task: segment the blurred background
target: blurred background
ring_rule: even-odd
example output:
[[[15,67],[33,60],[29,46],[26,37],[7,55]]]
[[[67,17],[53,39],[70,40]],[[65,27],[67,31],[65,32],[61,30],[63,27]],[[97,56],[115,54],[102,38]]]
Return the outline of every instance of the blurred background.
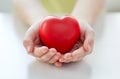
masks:
[[[11,13],[12,9],[12,0],[0,0],[0,12],[4,12]]]
[[[109,12],[119,12],[120,10],[120,0],[106,0],[106,10]],[[0,12],[4,12],[11,13],[12,11],[12,0],[0,0]]]

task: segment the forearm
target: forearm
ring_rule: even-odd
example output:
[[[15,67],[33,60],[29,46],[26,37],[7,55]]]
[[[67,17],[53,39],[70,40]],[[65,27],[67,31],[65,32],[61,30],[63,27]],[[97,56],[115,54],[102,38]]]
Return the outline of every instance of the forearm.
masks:
[[[38,0],[13,0],[14,5],[16,10],[19,15],[27,24],[32,25],[32,24],[43,16],[46,16],[48,14],[46,12],[39,3],[39,2],[36,1]]]
[[[104,0],[78,0],[78,2],[77,2],[72,14],[74,16],[78,18],[79,18],[79,20],[87,21],[89,24],[93,24],[94,21],[97,16],[101,11],[104,6]]]

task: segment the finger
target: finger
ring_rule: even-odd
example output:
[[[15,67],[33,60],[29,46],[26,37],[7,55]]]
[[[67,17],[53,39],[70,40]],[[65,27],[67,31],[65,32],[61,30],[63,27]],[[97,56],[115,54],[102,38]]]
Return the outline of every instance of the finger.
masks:
[[[64,58],[65,59],[71,59],[72,57],[72,53],[67,53],[63,56]]]
[[[37,57],[40,57],[47,53],[49,51],[48,47],[44,46],[40,47],[35,47],[33,55]]]
[[[63,61],[64,63],[68,63],[72,61],[72,59],[68,59]]]
[[[56,49],[52,48],[50,49],[49,50],[45,55],[44,55],[39,58],[40,60],[44,62],[48,62],[57,52]]]
[[[71,61],[72,59],[72,53],[67,53],[65,54],[61,57],[60,62],[63,62],[67,63]]]
[[[61,67],[62,65],[62,63],[60,62],[56,62],[54,65],[57,67]]]
[[[63,61],[65,60],[63,56],[60,56],[62,57],[58,60],[61,62],[65,62]]]
[[[54,63],[59,60],[59,58],[62,56],[60,55],[62,54],[58,53],[54,56],[53,55],[53,59],[52,57],[49,61],[50,64]]]
[[[33,53],[34,49],[34,45],[32,40],[28,39],[24,39],[23,42],[23,44],[26,49],[26,50],[29,54]]]
[[[71,61],[74,62],[80,61],[84,58],[82,57],[78,57],[80,58],[74,59]]]
[[[26,32],[23,40],[23,44],[26,49],[28,53],[32,53],[34,48],[34,42],[36,34],[35,34],[33,30],[29,30],[32,28],[29,28],[27,32]]]
[[[93,30],[91,29],[89,30],[87,30],[85,34],[85,40],[83,46],[86,51],[86,54],[89,54],[91,51],[94,44],[94,40],[95,34]]]
[[[86,52],[83,47],[80,47],[80,48],[76,50],[72,53],[72,58],[73,56],[72,61],[77,61],[84,57],[85,56],[85,52]]]

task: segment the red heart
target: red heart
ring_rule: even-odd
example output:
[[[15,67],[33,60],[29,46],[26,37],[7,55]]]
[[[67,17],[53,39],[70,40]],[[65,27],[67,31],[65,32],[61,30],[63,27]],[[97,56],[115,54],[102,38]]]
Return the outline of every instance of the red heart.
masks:
[[[80,36],[80,28],[79,24],[76,19],[71,16],[65,16],[61,18],[60,18],[53,16],[49,16],[47,17],[41,22],[39,26],[40,26],[39,30],[39,34],[42,41],[46,46],[50,48],[54,48],[58,50],[57,51],[62,53],[63,54],[71,50],[74,45],[78,40]]]

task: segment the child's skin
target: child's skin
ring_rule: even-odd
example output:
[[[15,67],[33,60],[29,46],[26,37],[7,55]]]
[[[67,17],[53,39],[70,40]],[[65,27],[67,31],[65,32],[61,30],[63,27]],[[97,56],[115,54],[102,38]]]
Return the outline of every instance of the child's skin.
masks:
[[[74,51],[69,53],[67,53],[63,55],[62,56],[59,52],[58,53],[56,49],[52,48],[48,49],[46,46],[42,46],[42,44],[40,42],[38,30],[38,26],[40,21],[38,22],[37,23],[32,25],[28,30],[25,35],[24,41],[24,45],[28,52],[30,54],[36,57],[38,60],[49,63],[55,63],[56,66],[61,66],[61,65],[60,61],[61,62],[65,62],[65,63],[78,61],[80,60],[86,55],[91,53],[94,42],[94,33],[95,35],[93,28],[92,30],[91,26],[86,23],[82,22],[80,23],[82,23],[81,26],[81,37],[80,39],[82,40],[83,44],[79,44],[78,42],[77,48],[79,49],[75,50],[74,49],[75,47],[76,49],[75,45],[73,49]],[[57,61],[59,60],[60,62],[56,62]],[[80,41],[79,39],[78,41]]]
[[[52,64],[55,64],[55,66],[62,66],[62,63],[75,62],[79,61],[87,55],[91,53],[93,48],[94,40],[95,35],[94,30],[91,26],[93,24],[94,20],[100,12],[102,9],[104,2],[104,0],[78,0],[78,1],[71,15],[79,17],[80,21],[81,31],[81,35],[80,39],[73,48],[71,52],[67,52],[66,54],[62,55],[54,48],[50,48],[50,50],[48,47],[44,46],[39,42],[41,42],[38,33],[38,29],[40,21],[37,21],[41,15],[43,15],[42,13],[40,14],[41,11],[39,10],[43,10],[42,12],[45,14],[45,12],[40,6],[35,6],[39,4],[36,4],[34,1],[36,0],[14,0],[14,3],[17,9],[18,10],[21,17],[24,17],[24,21],[31,26],[28,30],[25,35],[24,40],[23,42],[24,46],[29,54],[34,56],[40,61]],[[37,9],[38,10],[31,11],[31,9],[27,7],[33,7]],[[27,1],[28,1],[27,4],[23,4]],[[29,3],[31,4],[32,2],[32,5],[29,5]],[[82,40],[82,44],[81,42]],[[30,12],[32,13],[29,13]],[[79,14],[81,15],[78,15]],[[34,17],[31,17],[32,16]]]

